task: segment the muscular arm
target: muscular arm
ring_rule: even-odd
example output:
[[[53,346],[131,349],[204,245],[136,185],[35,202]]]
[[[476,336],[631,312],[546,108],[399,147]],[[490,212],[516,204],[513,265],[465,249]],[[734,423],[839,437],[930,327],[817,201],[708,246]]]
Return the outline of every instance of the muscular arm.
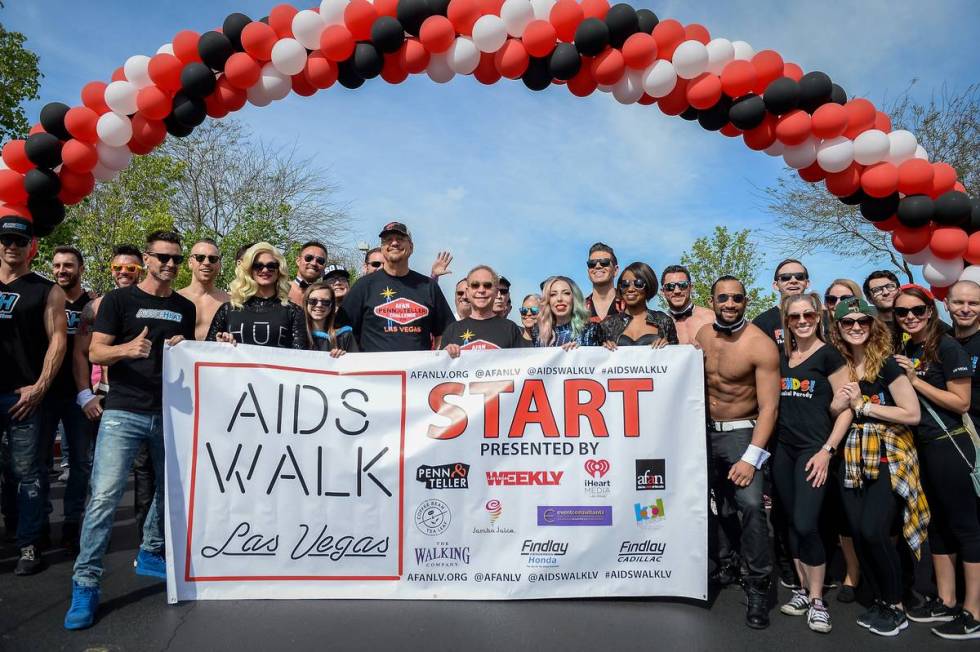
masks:
[[[758,408],[758,416],[751,443],[760,448],[764,448],[771,436],[775,426],[778,413],[780,374],[779,376],[779,355],[775,344],[765,336],[757,337],[758,343],[753,347],[756,351],[755,370],[755,379]]]
[[[130,358],[129,352],[128,344],[114,345],[115,336],[109,335],[104,333],[96,332],[92,336],[91,343],[89,349],[89,356],[92,363],[106,366],[110,366],[121,360]]]
[[[77,392],[87,389],[91,390],[91,369],[88,356],[95,315],[95,305],[99,302],[93,301],[85,305],[82,311],[79,324],[74,341],[72,365],[73,376]]]
[[[63,290],[59,287],[54,285],[49,292],[44,314],[44,323],[48,341],[48,347],[44,359],[41,373],[35,384],[43,393],[49,389],[62,363],[67,346],[67,319],[65,311],[65,303],[66,299]]]

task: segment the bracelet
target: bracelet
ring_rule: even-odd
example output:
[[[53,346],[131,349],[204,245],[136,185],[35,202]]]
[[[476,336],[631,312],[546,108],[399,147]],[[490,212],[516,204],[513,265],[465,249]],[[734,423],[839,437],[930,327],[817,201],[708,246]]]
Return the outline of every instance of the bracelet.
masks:
[[[97,398],[90,388],[85,388],[77,393],[76,402],[78,406],[84,408],[84,406],[94,398]]]
[[[871,405],[870,401],[865,401],[862,406],[862,414],[865,418],[870,416]]]

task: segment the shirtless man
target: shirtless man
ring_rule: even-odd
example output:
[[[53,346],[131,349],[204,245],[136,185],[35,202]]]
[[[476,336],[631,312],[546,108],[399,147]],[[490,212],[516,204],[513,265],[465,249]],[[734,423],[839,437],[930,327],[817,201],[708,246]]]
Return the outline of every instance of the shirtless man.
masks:
[[[714,321],[714,313],[709,309],[694,305],[692,298],[692,286],[690,274],[686,268],[680,265],[670,265],[663,270],[661,278],[661,290],[670,315],[675,323],[679,344],[693,344],[701,327]]]
[[[202,238],[193,245],[188,262],[192,275],[191,283],[186,287],[178,291],[179,294],[193,302],[196,307],[195,339],[204,341],[215,313],[221,305],[229,300],[229,294],[213,285],[221,272],[221,254],[214,240],[207,238]]]
[[[318,241],[313,240],[303,244],[295,262],[297,269],[297,275],[290,285],[289,300],[296,305],[303,306],[303,297],[305,289],[312,283],[321,280],[327,261],[328,252],[326,246]]]
[[[779,355],[774,343],[762,330],[745,320],[747,297],[743,283],[733,276],[723,276],[712,285],[712,305],[716,321],[699,329],[696,340],[704,353],[709,417],[709,482],[715,497],[718,514],[709,530],[711,553],[720,567],[735,564],[734,550],[721,550],[720,540],[727,540],[740,549],[748,571],[745,587],[747,599],[746,624],[760,630],[769,626],[768,604],[769,580],[772,569],[767,521],[763,501],[763,473],[758,473],[769,455],[765,448],[776,423],[779,395]],[[722,518],[736,527],[720,536],[719,527]]]

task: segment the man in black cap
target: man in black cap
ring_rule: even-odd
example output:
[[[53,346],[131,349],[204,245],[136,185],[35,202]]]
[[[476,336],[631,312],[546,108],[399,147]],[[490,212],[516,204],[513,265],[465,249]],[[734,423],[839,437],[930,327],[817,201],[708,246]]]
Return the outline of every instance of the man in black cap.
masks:
[[[384,226],[379,235],[384,264],[377,272],[359,278],[346,296],[338,317],[340,322],[351,326],[360,351],[419,351],[439,348],[441,336],[446,326],[453,321],[452,311],[436,280],[409,269],[409,259],[414,249],[411,234],[402,222],[390,222]]]
[[[341,265],[331,264],[324,269],[323,280],[333,289],[335,303],[339,309],[350,289],[350,274],[348,270]]]
[[[493,311],[496,316],[506,319],[511,311],[512,307],[510,293],[511,283],[505,276],[498,276],[497,294],[493,302]]]
[[[11,473],[16,484],[18,517],[16,541],[21,554],[14,572],[18,575],[32,575],[42,568],[37,546],[43,518],[44,498],[41,488],[41,426],[39,406],[55,380],[66,350],[67,326],[64,291],[54,283],[30,271],[30,245],[34,234],[32,223],[21,217],[0,217],[0,355],[4,373],[0,375],[0,437],[5,443],[4,459],[9,461]]]

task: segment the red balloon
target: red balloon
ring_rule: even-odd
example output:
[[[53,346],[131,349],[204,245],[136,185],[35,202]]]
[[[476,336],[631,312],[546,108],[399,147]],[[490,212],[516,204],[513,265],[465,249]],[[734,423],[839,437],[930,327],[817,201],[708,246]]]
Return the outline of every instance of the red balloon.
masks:
[[[557,34],[555,29],[550,22],[542,20],[533,20],[526,27],[521,39],[529,55],[538,58],[547,56],[555,49],[556,45]]]
[[[803,70],[798,64],[792,63],[785,63],[783,69],[782,76],[789,77],[795,81],[799,81],[803,76]]]
[[[886,219],[871,223],[873,227],[883,232],[890,232],[902,224],[898,219],[897,215],[893,215]]]
[[[657,56],[657,44],[652,35],[639,32],[631,35],[623,44],[622,51],[626,66],[632,69],[639,70],[645,69],[655,61]]]
[[[518,39],[508,38],[502,48],[495,53],[495,63],[498,70],[502,76],[511,79],[517,79],[526,71],[529,63],[529,56],[522,42]]]
[[[481,15],[495,15],[499,16],[504,0],[477,0],[480,6]]]
[[[930,285],[930,290],[934,297],[937,301],[941,301],[945,300],[951,287],[952,286],[940,287]]]
[[[853,139],[865,131],[873,128],[877,113],[873,104],[869,101],[863,98],[857,98],[849,101],[843,106],[848,115],[848,124],[844,134],[848,138]]]
[[[868,196],[876,198],[884,198],[896,192],[899,181],[899,170],[894,164],[887,162],[881,162],[868,167],[861,173],[861,187]]]
[[[932,182],[932,186],[929,192],[930,196],[935,199],[941,195],[952,190],[957,182],[957,174],[954,168],[947,163],[942,162],[931,164],[934,174]]]
[[[95,179],[91,171],[78,172],[63,168],[59,174],[62,190],[71,196],[86,196],[91,193],[95,186]]]
[[[200,37],[198,33],[191,30],[183,30],[175,35],[172,41],[174,55],[184,64],[188,64],[194,62],[202,62],[198,50],[198,44]]]
[[[750,61],[739,60],[735,60],[728,63],[723,69],[720,77],[723,91],[730,97],[737,98],[752,92],[757,82],[757,74],[755,66]]]
[[[656,104],[657,99],[645,93],[641,97],[637,102],[638,104],[646,106]],[[726,127],[721,130],[724,133],[726,129],[733,126],[729,123]]]
[[[680,43],[684,41],[686,34],[684,28],[681,23],[673,19],[669,19],[661,21],[657,24],[652,33],[657,45],[657,55],[658,59],[671,60],[675,49]]]
[[[828,191],[839,197],[845,197],[854,194],[860,187],[860,178],[863,167],[856,163],[852,163],[849,167],[840,172],[834,173],[828,173],[825,182]]]
[[[156,86],[164,90],[175,92],[181,89],[180,75],[184,64],[176,56],[165,53],[161,53],[151,57],[148,67],[148,73],[150,78]]]
[[[127,81],[125,74],[124,68],[120,66],[114,70],[111,76],[111,81]]]
[[[578,73],[566,82],[570,93],[577,97],[586,97],[591,94],[597,89],[598,85],[591,73],[591,69],[592,57],[585,57]]]
[[[17,204],[26,203],[28,196],[23,184],[24,180],[24,175],[11,169],[0,169],[0,201],[7,204]]]
[[[898,190],[906,195],[917,194],[928,194],[932,191],[935,172],[932,164],[925,160],[913,158],[905,161],[897,167],[898,183]]]
[[[966,252],[969,241],[969,237],[963,229],[959,227],[940,227],[933,231],[929,246],[933,254],[940,258],[949,260],[959,258]]]
[[[728,123],[718,131],[727,137],[736,137],[742,135],[743,132],[732,124]]]
[[[312,86],[318,89],[325,89],[330,87],[337,81],[339,74],[339,68],[336,63],[332,62],[321,52],[317,51],[312,53],[308,58],[304,72]]]
[[[347,59],[353,54],[356,43],[351,33],[345,26],[339,25],[330,25],[321,33],[320,40],[320,49],[327,58],[338,63]]]
[[[398,0],[376,0],[374,3],[375,8],[379,16],[384,16],[397,17],[397,8]],[[391,82],[395,84],[400,82]]]
[[[133,138],[134,140],[143,145],[152,148],[162,144],[166,138],[167,134],[166,128],[163,122],[159,120],[149,120],[143,116],[138,114],[132,118]]]
[[[98,162],[98,153],[94,144],[85,142],[75,139],[71,139],[66,141],[62,148],[62,157],[64,168],[80,173],[90,172],[95,167]],[[1,195],[0,199],[5,199]]]
[[[771,114],[767,113],[762,123],[756,127],[747,131],[743,135],[743,140],[748,147],[755,151],[761,151],[766,149],[772,145],[775,141],[775,132],[776,118]]]
[[[705,45],[709,43],[711,39],[710,34],[704,26],[696,23],[693,23],[685,27],[685,40],[691,40],[698,41]]]
[[[66,206],[70,205],[74,205],[80,203],[84,198],[84,196],[71,194],[63,188],[56,197]]]
[[[550,11],[549,18],[550,22],[554,25],[558,37],[561,41],[569,43],[573,42],[576,29],[585,17],[582,7],[574,0],[559,0],[552,7]],[[449,7],[452,8],[452,2]]]
[[[261,75],[261,65],[251,56],[245,52],[236,52],[226,62],[224,71],[224,75],[233,86],[240,89],[246,90],[258,82]]]
[[[964,193],[966,193],[966,191],[965,187],[962,183],[958,182],[957,181],[954,185],[953,190]]]
[[[414,38],[407,38],[398,53],[402,67],[410,74],[417,74],[425,71],[430,61],[430,54],[420,42]]]
[[[980,230],[970,235],[968,239],[968,244],[963,256],[965,260],[972,264],[980,264]]]
[[[479,3],[475,0],[450,0],[447,10],[447,17],[452,24],[457,33],[468,36],[472,34],[473,25],[481,15],[481,11]],[[394,0],[394,4],[397,5],[397,0]]]
[[[874,123],[874,128],[888,134],[892,129],[891,121],[888,115],[880,111],[877,111]]]
[[[244,51],[251,57],[257,61],[266,62],[271,60],[271,53],[273,48],[279,37],[274,29],[270,25],[257,21],[247,24],[241,34],[241,40]]]
[[[676,116],[684,112],[690,105],[687,98],[687,89],[690,82],[688,80],[678,79],[674,89],[667,95],[659,99],[658,106],[665,115]]]
[[[138,91],[137,98],[137,106],[139,111],[147,118],[153,120],[162,120],[168,116],[172,108],[172,98],[170,94],[152,85],[143,88]]]
[[[93,81],[85,85],[81,92],[81,99],[83,104],[94,111],[99,115],[109,112],[109,108],[104,99],[104,96],[107,86],[104,82],[98,81]]]
[[[204,98],[206,113],[208,116],[216,119],[222,119],[230,113],[229,109],[222,103],[220,97],[216,92]],[[133,148],[131,141],[130,149],[137,153]],[[145,148],[145,147],[136,141],[139,146]]]
[[[402,67],[400,59],[397,53],[384,54],[384,63],[381,74],[382,79],[391,84],[401,84],[408,76],[408,72]]]
[[[269,23],[279,38],[290,38],[293,36],[292,31],[292,23],[294,16],[299,12],[296,8],[288,4],[280,4],[273,8],[269,14]]]
[[[608,48],[595,57],[591,66],[591,74],[598,84],[607,85],[612,85],[618,82],[622,77],[625,72],[625,62],[622,52],[613,48]]]
[[[495,61],[495,53],[481,53],[480,62],[473,74],[476,79],[482,84],[487,85],[491,85],[500,80],[502,76],[497,69]]]
[[[29,221],[34,221],[27,207],[21,204],[9,204],[4,206],[0,206],[0,215],[7,216],[17,216],[25,218]]]
[[[425,19],[421,26],[419,34],[419,40],[430,53],[437,54],[445,52],[451,47],[455,39],[456,34],[453,25],[446,16],[434,15]]]
[[[783,57],[773,50],[765,50],[759,52],[754,55],[751,61],[756,70],[756,85],[753,91],[757,94],[762,95],[768,84],[783,75],[784,67]]]
[[[841,135],[847,127],[848,121],[848,114],[844,107],[838,104],[831,102],[821,106],[813,113],[811,121],[813,135],[822,139],[831,139]]]
[[[96,128],[99,114],[84,105],[80,107],[72,107],[66,114],[64,119],[65,127],[74,138],[86,143],[98,143],[98,136]]]
[[[606,0],[583,0],[581,7],[585,18],[597,18],[601,20],[604,20],[609,10],[610,6]]]
[[[812,134],[811,123],[811,118],[809,114],[802,110],[796,109],[779,117],[776,126],[776,137],[783,143],[790,146],[802,144]]]
[[[212,95],[230,112],[239,110],[244,107],[247,100],[247,96],[246,91],[233,87],[224,75],[218,79],[216,90]]]
[[[897,252],[904,254],[913,254],[919,252],[929,245],[932,231],[929,227],[911,228],[899,224],[892,232],[892,243]]]
[[[344,21],[353,36],[357,40],[370,40],[371,36],[371,28],[374,22],[378,17],[378,13],[373,4],[365,0],[350,0],[344,11]]]
[[[686,98],[689,104],[696,109],[702,110],[712,107],[720,100],[722,93],[722,84],[719,77],[710,73],[704,73],[688,82]]]
[[[34,135],[38,133],[47,133],[41,124],[39,123],[33,125],[29,130],[29,135]]]
[[[25,173],[36,167],[27,157],[25,147],[25,141],[18,139],[9,141],[5,144],[0,152],[0,156],[8,168],[17,172]]]
[[[807,167],[798,170],[799,176],[805,181],[812,183],[824,180],[826,178],[827,174],[819,165],[816,161],[814,163]]]
[[[318,89],[308,80],[304,72],[301,72],[291,77],[291,84],[293,92],[300,96],[307,97],[314,95]]]

